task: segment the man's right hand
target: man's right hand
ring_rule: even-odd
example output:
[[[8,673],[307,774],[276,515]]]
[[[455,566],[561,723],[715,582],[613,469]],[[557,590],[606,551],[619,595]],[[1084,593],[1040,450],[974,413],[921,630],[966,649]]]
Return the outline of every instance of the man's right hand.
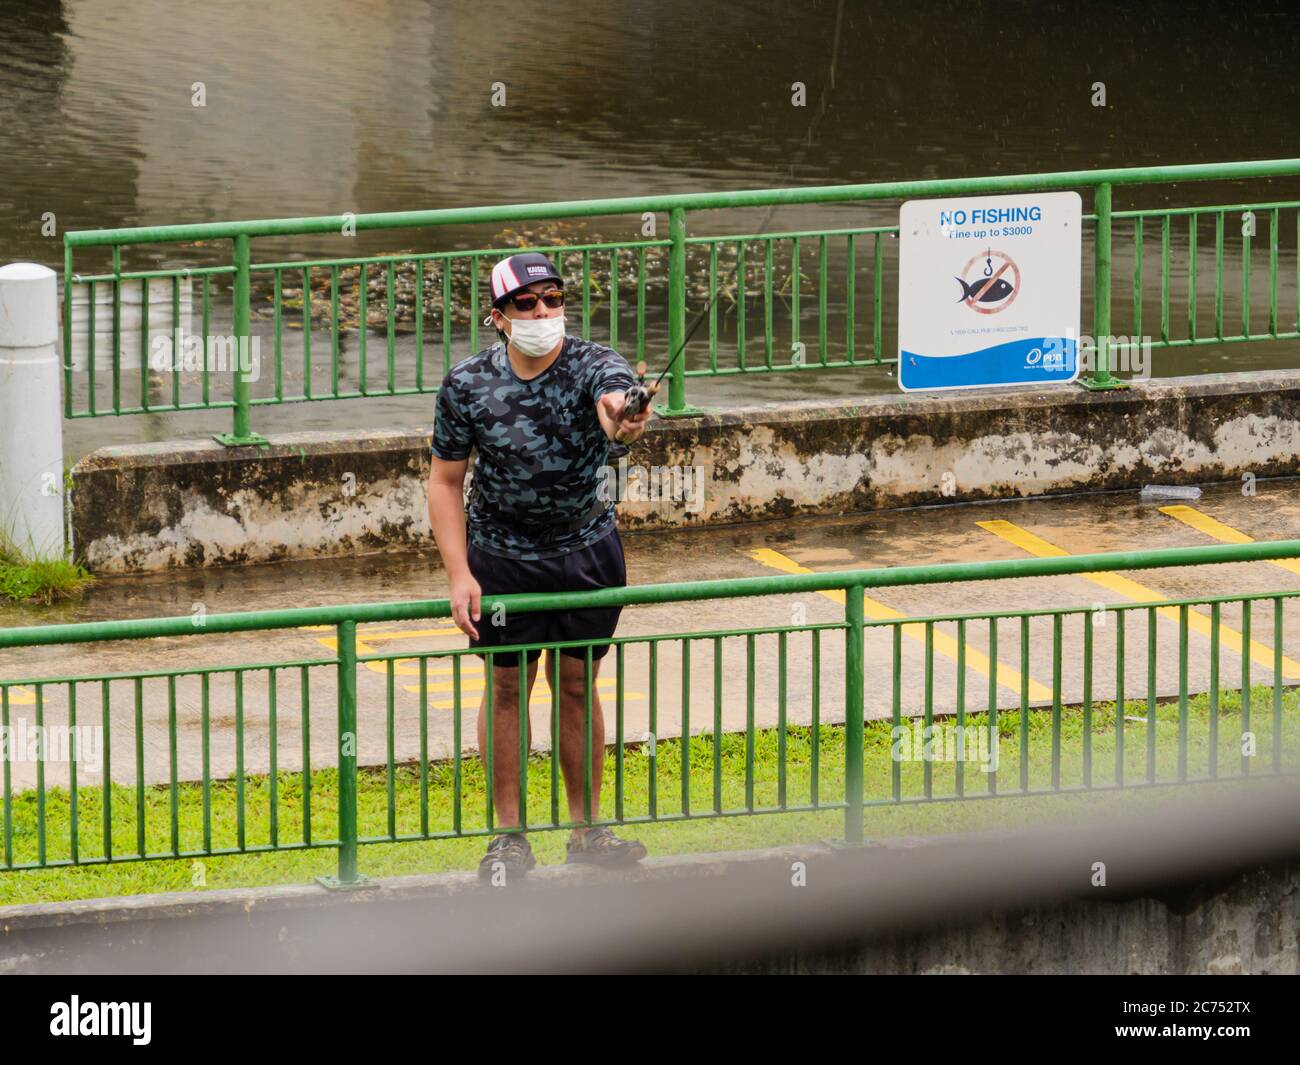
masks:
[[[450,585],[450,601],[453,621],[461,631],[476,640],[480,636],[473,622],[480,620],[481,587],[471,573],[466,572],[462,575],[451,579]]]

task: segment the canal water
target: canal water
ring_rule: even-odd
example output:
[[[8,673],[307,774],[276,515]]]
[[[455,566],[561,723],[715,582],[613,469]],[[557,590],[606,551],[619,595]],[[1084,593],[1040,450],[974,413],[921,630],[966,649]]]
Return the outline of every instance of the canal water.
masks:
[[[827,184],[1291,156],[1300,84],[1293,75],[1300,14],[1280,3],[1230,9],[1207,4],[1090,5],[954,2],[917,8],[768,0],[594,4],[557,0],[538,10],[496,0],[453,5],[407,0],[177,4],[164,0],[4,0],[0,8],[0,225],[5,260],[30,259],[61,269],[61,234],[74,229],[814,184]],[[512,239],[499,225],[258,241],[255,260],[494,246]],[[886,369],[690,381],[692,401],[716,405],[894,390]],[[692,234],[734,233],[894,223],[897,202],[703,213],[690,219]],[[431,398],[290,405],[253,420],[263,430],[429,423]],[[83,420],[69,424],[67,450],[74,457],[106,442],[161,439],[229,428],[227,413]],[[1119,190],[1115,209],[1294,198],[1294,187],[1264,183]],[[1233,350],[1185,349],[1158,355],[1157,375],[1295,364],[1295,345],[1271,344]],[[128,267],[228,263],[225,242],[181,249],[158,245],[127,254]],[[1280,241],[1283,323],[1295,306],[1294,218]],[[635,240],[639,217],[588,222],[572,235]],[[1125,293],[1134,253],[1116,231],[1116,292]],[[886,350],[892,336],[895,279],[886,283]],[[1266,275],[1266,240],[1256,240],[1256,278]],[[661,322],[651,315],[651,353],[663,348]],[[828,344],[834,358],[844,342],[839,324]],[[794,106],[795,83],[804,85],[805,106]],[[1147,271],[1158,238],[1147,234]],[[1101,82],[1107,106],[1093,106]]]

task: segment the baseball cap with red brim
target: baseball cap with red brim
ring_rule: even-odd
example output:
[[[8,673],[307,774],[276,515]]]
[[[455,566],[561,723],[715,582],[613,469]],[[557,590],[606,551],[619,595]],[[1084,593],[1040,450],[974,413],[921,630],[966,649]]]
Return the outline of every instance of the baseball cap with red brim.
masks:
[[[525,252],[512,255],[500,261],[493,267],[491,275],[492,306],[499,310],[512,295],[525,289],[535,282],[549,280],[562,286],[564,280],[546,256],[536,252]]]

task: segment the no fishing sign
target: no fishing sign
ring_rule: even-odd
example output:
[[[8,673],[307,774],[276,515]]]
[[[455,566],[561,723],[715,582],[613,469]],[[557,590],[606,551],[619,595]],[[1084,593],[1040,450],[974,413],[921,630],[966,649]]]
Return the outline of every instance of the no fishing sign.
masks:
[[[906,391],[1070,382],[1078,376],[1082,204],[1076,192],[905,201],[900,211],[899,384]]]

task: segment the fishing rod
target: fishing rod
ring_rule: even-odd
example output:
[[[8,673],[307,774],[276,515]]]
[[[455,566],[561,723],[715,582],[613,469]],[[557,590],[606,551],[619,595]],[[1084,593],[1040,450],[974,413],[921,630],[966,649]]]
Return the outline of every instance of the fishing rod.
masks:
[[[647,366],[643,359],[636,366],[637,383],[626,391],[622,417],[634,417],[648,407],[672,366],[684,352],[687,344],[698,327],[711,310],[718,297],[728,286],[719,286],[687,332],[681,344],[652,385],[646,386],[645,381]],[[812,139],[816,128],[825,112],[829,88],[834,86],[837,56],[843,14],[844,0],[838,0],[828,83],[823,86],[817,111],[809,125],[806,142],[796,153],[790,168],[791,179]],[[773,203],[758,228],[761,232],[779,204]],[[741,265],[738,257],[735,269],[738,273]],[[616,435],[615,441],[623,446],[621,438]],[[740,282],[743,287],[745,280],[742,275]]]
[[[709,313],[722,290],[720,287],[710,299],[703,311],[697,316],[674,355],[670,359],[657,379],[649,387],[644,383],[648,365],[643,359],[636,365],[637,383],[625,393],[625,401],[623,409],[623,417],[631,417],[638,414],[647,407],[658,390],[673,364],[684,352],[687,344],[700,324]]]

